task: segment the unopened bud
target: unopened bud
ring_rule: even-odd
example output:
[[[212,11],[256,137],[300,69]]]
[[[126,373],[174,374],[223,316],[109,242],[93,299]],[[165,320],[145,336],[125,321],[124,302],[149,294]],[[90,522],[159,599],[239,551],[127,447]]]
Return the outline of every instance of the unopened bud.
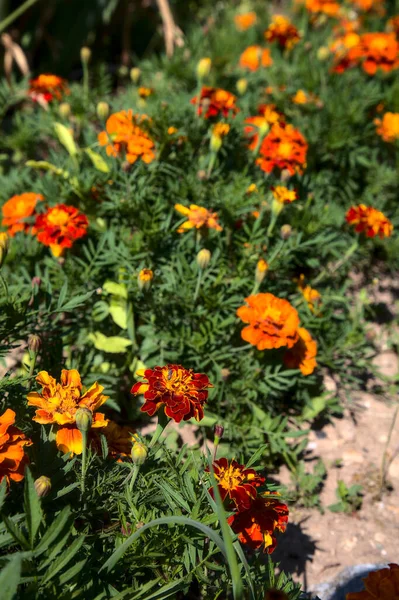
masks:
[[[7,233],[3,232],[0,232],[0,269],[4,263],[5,260],[8,253],[10,243],[10,239]]]
[[[120,65],[120,66],[118,69],[118,75],[122,78],[126,77],[127,76],[129,72],[128,67],[124,65]]]
[[[222,368],[221,370],[221,374],[223,381],[227,381],[230,375],[230,370],[227,368]]]
[[[71,108],[70,104],[66,102],[62,102],[59,106],[58,110],[61,117],[66,119],[67,118],[70,116],[71,112]]]
[[[141,465],[145,462],[147,455],[147,450],[145,446],[140,442],[135,442],[133,445],[131,452],[131,456],[133,463],[137,465]]]
[[[107,119],[107,118],[109,114],[109,105],[107,102],[101,101],[97,104],[96,112],[99,119],[103,120]]]
[[[81,407],[76,411],[75,418],[76,426],[80,432],[87,432],[91,427],[93,419],[92,411],[85,407]]]
[[[211,252],[207,249],[203,249],[198,252],[197,257],[197,263],[200,269],[204,270],[208,267],[211,257]]]
[[[244,95],[247,90],[248,86],[248,82],[247,79],[243,78],[240,78],[236,83],[236,88],[238,92],[240,95]]]
[[[223,436],[224,432],[224,428],[222,425],[218,424],[216,424],[214,430],[214,444],[217,445],[218,445]]]
[[[152,270],[150,269],[142,269],[139,274],[138,277],[138,285],[140,290],[147,290],[150,288],[152,279],[154,275]]]
[[[133,83],[136,84],[137,84],[140,79],[141,75],[141,70],[137,67],[135,67],[130,70],[130,77]]]
[[[270,129],[270,126],[266,119],[263,119],[262,122],[259,127],[259,133],[262,139],[269,131]]]
[[[287,240],[291,237],[292,233],[292,228],[289,224],[285,224],[281,227],[280,232],[281,237],[283,240]]]
[[[217,153],[220,149],[222,145],[222,140],[228,133],[230,129],[229,125],[225,123],[218,123],[213,126],[211,135],[210,144],[210,148],[212,152]]]
[[[324,61],[329,57],[330,53],[330,52],[329,48],[325,46],[321,46],[318,50],[317,53],[317,57],[319,61]]]
[[[208,77],[212,64],[212,62],[210,58],[206,57],[199,60],[197,64],[196,71],[197,78],[201,81],[207,77]]]
[[[39,352],[41,345],[41,341],[40,337],[36,334],[30,334],[28,337],[28,348],[30,352],[36,354]]]
[[[264,279],[266,275],[267,271],[269,267],[267,262],[263,259],[260,259],[257,264],[255,274],[255,280],[257,284],[260,284]]]
[[[90,61],[92,52],[91,53],[91,49],[85,46],[83,47],[82,47],[80,51],[80,55],[82,63],[86,64]]]
[[[39,478],[35,480],[34,485],[37,494],[39,498],[41,498],[47,496],[51,490],[51,480],[46,476],[40,476]]]

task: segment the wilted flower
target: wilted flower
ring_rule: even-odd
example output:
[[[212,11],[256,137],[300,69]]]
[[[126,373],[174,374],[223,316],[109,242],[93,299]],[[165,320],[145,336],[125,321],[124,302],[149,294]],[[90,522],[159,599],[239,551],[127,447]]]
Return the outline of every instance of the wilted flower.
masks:
[[[32,100],[46,103],[50,102],[54,98],[60,100],[64,94],[69,94],[66,80],[63,79],[55,75],[49,74],[42,74],[30,81],[30,87],[28,93]]]
[[[399,565],[392,563],[390,563],[387,568],[372,571],[363,579],[365,590],[360,592],[351,592],[346,595],[346,600],[396,600],[399,596]]]
[[[252,45],[247,48],[241,55],[239,61],[240,66],[254,72],[258,70],[261,67],[268,67],[272,65],[273,61],[270,54],[270,50],[267,48],[263,48],[258,45]]]
[[[380,135],[385,142],[394,142],[399,139],[399,113],[388,112],[383,115],[382,119],[375,119],[374,122],[377,126],[376,130],[378,135]]]
[[[50,247],[52,254],[56,257],[61,256],[65,248],[71,248],[74,241],[86,235],[88,226],[88,220],[85,214],[80,213],[78,209],[72,206],[68,206],[63,204],[59,204],[47,210],[47,212],[37,215],[35,223],[35,233],[39,242]]]
[[[170,364],[163,367],[156,367],[152,369],[143,369],[138,371],[137,375],[144,378],[144,382],[138,382],[131,388],[131,393],[135,395],[144,395],[145,403],[141,408],[141,412],[147,412],[151,417],[163,406],[166,415],[178,423],[182,420],[186,421],[194,417],[198,422],[204,417],[203,407],[207,400],[208,396],[207,388],[213,387],[206,375],[196,373],[191,369],[187,369],[177,364]]]
[[[196,72],[197,78],[201,81],[206,78],[209,74],[211,69],[212,63],[211,59],[207,57],[200,59],[198,63],[197,62]]]
[[[300,39],[299,33],[296,27],[285,17],[281,15],[274,15],[271,23],[265,33],[265,37],[268,42],[277,41],[281,47],[291,49]]]
[[[227,502],[228,504],[234,503],[238,510],[245,510],[249,508],[252,501],[257,497],[257,488],[265,483],[265,478],[258,475],[254,469],[249,469],[234,460],[229,462],[226,458],[222,458],[213,462],[214,475],[218,485],[218,490],[223,502]],[[213,496],[213,489],[211,493]]]
[[[148,290],[151,284],[151,282],[154,276],[153,271],[150,269],[146,268],[141,270],[138,275],[138,283],[140,290]]]
[[[368,207],[361,203],[360,205],[351,207],[346,214],[346,219],[348,223],[355,226],[355,231],[359,233],[364,232],[367,237],[374,237],[378,235],[381,238],[390,236],[393,230],[393,225],[391,222],[383,213],[372,207]]]
[[[33,216],[38,202],[44,200],[44,197],[40,194],[32,192],[28,192],[19,195],[15,195],[5,202],[2,208],[3,217],[2,224],[8,228],[8,234],[12,237],[19,231],[30,232],[35,233],[32,229],[32,225],[28,223],[29,218]]]
[[[83,446],[82,434],[78,427],[76,420],[82,411],[78,412],[82,408],[87,409],[91,414],[93,428],[105,427],[108,422],[105,418],[104,414],[96,412],[101,405],[105,403],[108,397],[102,394],[104,388],[96,382],[86,391],[82,395],[82,385],[80,375],[75,369],[61,371],[61,382],[59,383],[45,371],[40,371],[35,380],[43,387],[41,393],[31,391],[28,395],[28,405],[38,407],[33,420],[41,424],[54,424],[56,428],[56,442],[58,449],[65,453],[81,454]]]
[[[287,300],[279,298],[269,293],[261,293],[249,296],[245,299],[247,306],[240,307],[237,311],[237,316],[245,323],[250,324],[242,330],[241,335],[242,339],[257,347],[259,350],[280,348],[285,346],[291,348],[296,342],[298,338],[299,317],[297,311]]]
[[[269,132],[263,140],[259,152],[260,156],[256,161],[262,170],[268,173],[272,172],[275,167],[281,170],[286,169],[291,176],[296,173],[301,174],[306,166],[306,158],[308,146],[306,140],[300,132],[291,125],[280,123],[275,123],[271,128]]]
[[[14,426],[16,414],[13,410],[7,409],[0,417],[0,483],[6,478],[8,485],[11,480],[16,481],[21,481],[24,477],[25,468],[29,461],[25,453],[24,447],[32,444],[31,440],[26,437],[24,433]]]
[[[130,108],[128,111],[121,111],[113,114],[107,119],[106,126],[106,131],[103,131],[98,134],[98,141],[101,146],[106,146],[106,151],[109,156],[116,156],[121,155],[125,157],[129,164],[133,164],[139,159],[148,164],[152,162],[155,158],[155,154],[154,150],[155,144],[146,131],[142,128],[142,124],[149,120],[145,115],[134,115]]]
[[[257,17],[255,12],[251,11],[246,13],[235,15],[234,19],[237,30],[241,31],[245,31],[251,27],[256,23]]]
[[[203,86],[201,90],[199,99],[195,97],[191,99],[191,103],[198,106],[198,114],[201,115],[205,112],[205,118],[215,117],[220,115],[227,117],[230,112],[234,114],[239,111],[236,105],[236,96],[225,90],[219,88],[207,87]]]
[[[198,252],[197,257],[197,263],[200,269],[204,270],[208,267],[211,257],[211,252],[207,249],[204,248]]]
[[[317,351],[317,342],[313,339],[308,331],[304,328],[300,327],[298,330],[298,339],[292,348],[286,351],[283,359],[284,363],[288,368],[299,369],[304,376],[309,375],[313,372],[317,365],[316,359]]]
[[[193,228],[199,229],[204,228],[214,229],[217,231],[222,231],[222,227],[218,224],[218,214],[215,212],[210,212],[205,208],[193,204],[188,208],[181,204],[175,204],[175,209],[180,213],[188,218],[183,224],[178,227],[178,233],[182,233]]]

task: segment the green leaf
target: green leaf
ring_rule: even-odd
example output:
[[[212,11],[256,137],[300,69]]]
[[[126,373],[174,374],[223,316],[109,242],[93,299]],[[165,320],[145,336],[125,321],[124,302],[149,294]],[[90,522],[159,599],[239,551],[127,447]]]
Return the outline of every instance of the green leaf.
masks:
[[[0,572],[0,584],[1,596],[2,600],[12,600],[17,592],[18,585],[20,581],[21,571],[21,558],[17,553]]]
[[[78,574],[79,574],[85,565],[87,561],[87,559],[83,559],[74,565],[59,577],[59,583],[61,587],[65,584]]]
[[[113,297],[110,304],[109,311],[112,318],[116,325],[117,325],[122,329],[127,330],[127,311],[126,302],[123,298]]]
[[[46,573],[43,579],[42,584],[46,583],[68,564],[81,548],[84,542],[85,538],[84,536],[78,536],[67,549],[63,551],[61,555],[58,559],[54,561]]]
[[[126,285],[111,281],[106,281],[103,286],[103,290],[112,295],[119,296],[122,298],[127,299],[128,295],[127,289]]]
[[[51,171],[58,175],[62,175],[66,177],[69,177],[69,173],[60,168],[59,168],[52,164],[46,161],[42,161],[28,160],[25,164],[29,167],[33,168],[46,170]]]
[[[75,309],[79,306],[85,303],[95,292],[95,290],[83,294],[79,295],[78,295],[73,298],[66,303],[66,304],[62,306],[58,306],[55,312],[66,312],[71,311]]]
[[[96,332],[89,334],[88,339],[93,342],[96,349],[111,353],[125,353],[132,342],[128,339],[116,336],[107,337],[100,332]]]
[[[92,162],[94,167],[99,171],[105,173],[109,173],[110,169],[108,165],[101,155],[95,152],[91,149],[86,147],[85,151],[86,153],[89,157]]]
[[[46,551],[49,547],[58,537],[63,531],[65,526],[70,518],[71,514],[71,510],[69,506],[67,506],[61,511],[57,517],[52,523],[43,536],[35,550],[35,555],[37,556]]]
[[[17,542],[23,549],[28,550],[30,549],[30,545],[28,541],[22,532],[17,526],[12,519],[7,517],[6,515],[2,515],[3,522],[7,530],[13,538],[15,542]]]
[[[66,149],[71,156],[76,156],[78,152],[78,149],[73,138],[71,131],[64,125],[55,121],[54,126],[55,131],[60,142]]]
[[[43,515],[40,500],[36,491],[32,475],[29,469],[26,469],[26,473],[24,491],[24,505],[25,509],[27,526],[29,534],[31,546],[33,548],[36,535],[43,519]]]
[[[7,491],[7,479],[4,477],[0,485],[0,512],[3,506]]]

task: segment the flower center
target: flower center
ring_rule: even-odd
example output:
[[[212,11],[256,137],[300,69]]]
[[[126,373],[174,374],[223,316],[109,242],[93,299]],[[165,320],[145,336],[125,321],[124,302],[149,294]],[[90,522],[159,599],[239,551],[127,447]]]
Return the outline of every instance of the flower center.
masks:
[[[215,477],[218,481],[219,485],[223,488],[227,490],[232,490],[239,486],[245,478],[242,473],[240,469],[236,468],[232,465],[229,465],[229,467],[225,469],[220,470],[219,474],[215,473]]]
[[[281,142],[278,149],[278,153],[281,157],[286,158],[288,158],[292,153],[292,143],[287,141],[288,142]]]
[[[55,208],[48,215],[47,219],[50,225],[57,226],[61,228],[65,226],[68,222],[70,217],[68,213],[61,209]]]
[[[165,389],[171,393],[184,396],[191,392],[192,385],[192,378],[190,374],[183,379],[183,374],[179,369],[178,371],[171,369],[164,369],[163,372],[164,376],[163,381]]]

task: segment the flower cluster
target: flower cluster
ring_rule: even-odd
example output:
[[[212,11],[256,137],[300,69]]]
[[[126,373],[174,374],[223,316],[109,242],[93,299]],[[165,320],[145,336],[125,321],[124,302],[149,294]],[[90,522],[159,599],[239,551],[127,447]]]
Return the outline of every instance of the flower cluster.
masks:
[[[45,103],[45,104],[51,102],[54,98],[57,100],[61,100],[64,95],[69,93],[67,82],[60,77],[52,74],[42,74],[31,80],[28,94],[33,101]]]
[[[98,141],[100,145],[106,147],[106,151],[109,156],[121,156],[125,158],[129,164],[133,164],[139,159],[148,164],[152,162],[155,158],[155,146],[154,142],[149,135],[143,128],[143,124],[148,123],[148,118],[144,115],[135,115],[131,109],[112,114],[107,120],[106,125],[106,130],[98,133]]]
[[[333,70],[338,73],[342,73],[349,68],[360,65],[365,72],[371,76],[375,75],[377,71],[389,72],[399,67],[399,43],[394,33],[376,32],[378,33],[366,33],[359,35],[355,33],[348,33],[344,36],[336,41],[332,48],[336,55],[336,60]]]
[[[341,11],[341,7],[339,3],[335,0],[306,0],[305,4],[306,8],[310,13],[317,14],[324,14],[330,17],[338,17]]]

